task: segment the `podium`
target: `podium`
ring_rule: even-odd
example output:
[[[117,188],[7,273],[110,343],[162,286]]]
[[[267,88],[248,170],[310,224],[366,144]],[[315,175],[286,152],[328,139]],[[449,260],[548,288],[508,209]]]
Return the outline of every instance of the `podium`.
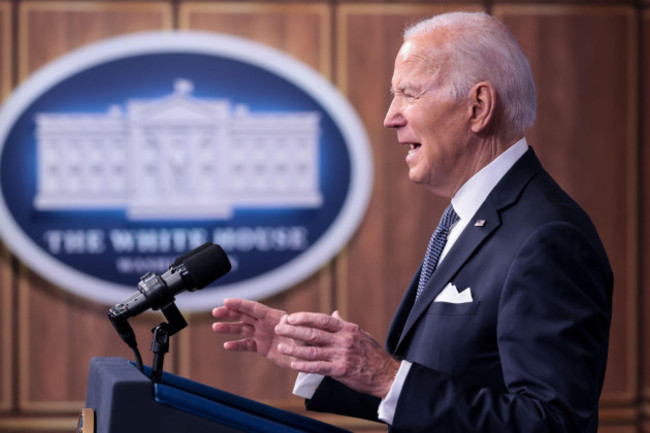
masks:
[[[154,384],[147,375],[150,371],[140,372],[133,363],[118,357],[92,358],[90,366],[86,405],[95,412],[94,433],[139,433],[143,432],[162,433],[180,432],[231,433],[351,433],[346,430],[300,415],[282,410],[257,402],[168,373],[163,373],[161,382]],[[84,432],[93,431],[93,428],[82,428]]]

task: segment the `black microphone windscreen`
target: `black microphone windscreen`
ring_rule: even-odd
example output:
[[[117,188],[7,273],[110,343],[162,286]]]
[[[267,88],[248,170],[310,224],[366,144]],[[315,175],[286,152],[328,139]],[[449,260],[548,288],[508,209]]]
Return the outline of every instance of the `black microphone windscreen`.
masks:
[[[174,262],[171,266],[174,267],[181,265],[186,259],[193,255],[198,253],[214,244],[210,243],[212,242],[206,242],[198,247],[176,258]]]
[[[231,268],[231,264],[226,254],[219,245],[211,245],[188,257],[182,262],[187,270],[190,277],[195,284],[197,289],[201,289],[215,280],[229,272]]]

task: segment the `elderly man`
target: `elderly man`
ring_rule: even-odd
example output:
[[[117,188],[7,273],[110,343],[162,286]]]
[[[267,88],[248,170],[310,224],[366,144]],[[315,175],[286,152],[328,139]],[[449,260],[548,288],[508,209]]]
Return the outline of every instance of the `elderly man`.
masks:
[[[609,333],[613,276],[603,247],[589,217],[565,194],[543,169],[523,135],[535,118],[535,93],[529,65],[518,44],[503,24],[484,13],[454,13],[435,16],[408,29],[395,63],[392,85],[393,98],[384,125],[396,129],[398,142],[408,148],[409,179],[452,201],[431,239],[427,252],[393,319],[384,349],[355,324],[344,321],[338,314],[296,313],[290,315],[251,301],[230,299],[214,311],[214,332],[239,334],[243,338],[225,343],[225,349],[258,352],[278,364],[301,372],[294,392],[307,398],[307,408],[385,421],[393,432],[597,432],[598,402],[605,372]]]

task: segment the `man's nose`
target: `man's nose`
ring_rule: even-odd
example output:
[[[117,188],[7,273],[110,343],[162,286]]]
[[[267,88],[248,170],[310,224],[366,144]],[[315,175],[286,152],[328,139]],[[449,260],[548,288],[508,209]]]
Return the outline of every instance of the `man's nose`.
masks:
[[[386,114],[384,121],[384,127],[389,128],[396,128],[405,125],[405,120],[401,113],[399,109],[398,104],[394,98]]]

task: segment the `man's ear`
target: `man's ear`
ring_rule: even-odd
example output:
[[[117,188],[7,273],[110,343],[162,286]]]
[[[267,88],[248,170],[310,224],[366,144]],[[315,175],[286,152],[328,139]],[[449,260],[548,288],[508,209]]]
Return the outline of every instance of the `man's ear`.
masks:
[[[476,84],[472,87],[470,95],[471,99],[471,113],[470,124],[472,132],[477,134],[489,130],[493,126],[496,116],[497,94],[493,85],[490,82],[484,81]]]

